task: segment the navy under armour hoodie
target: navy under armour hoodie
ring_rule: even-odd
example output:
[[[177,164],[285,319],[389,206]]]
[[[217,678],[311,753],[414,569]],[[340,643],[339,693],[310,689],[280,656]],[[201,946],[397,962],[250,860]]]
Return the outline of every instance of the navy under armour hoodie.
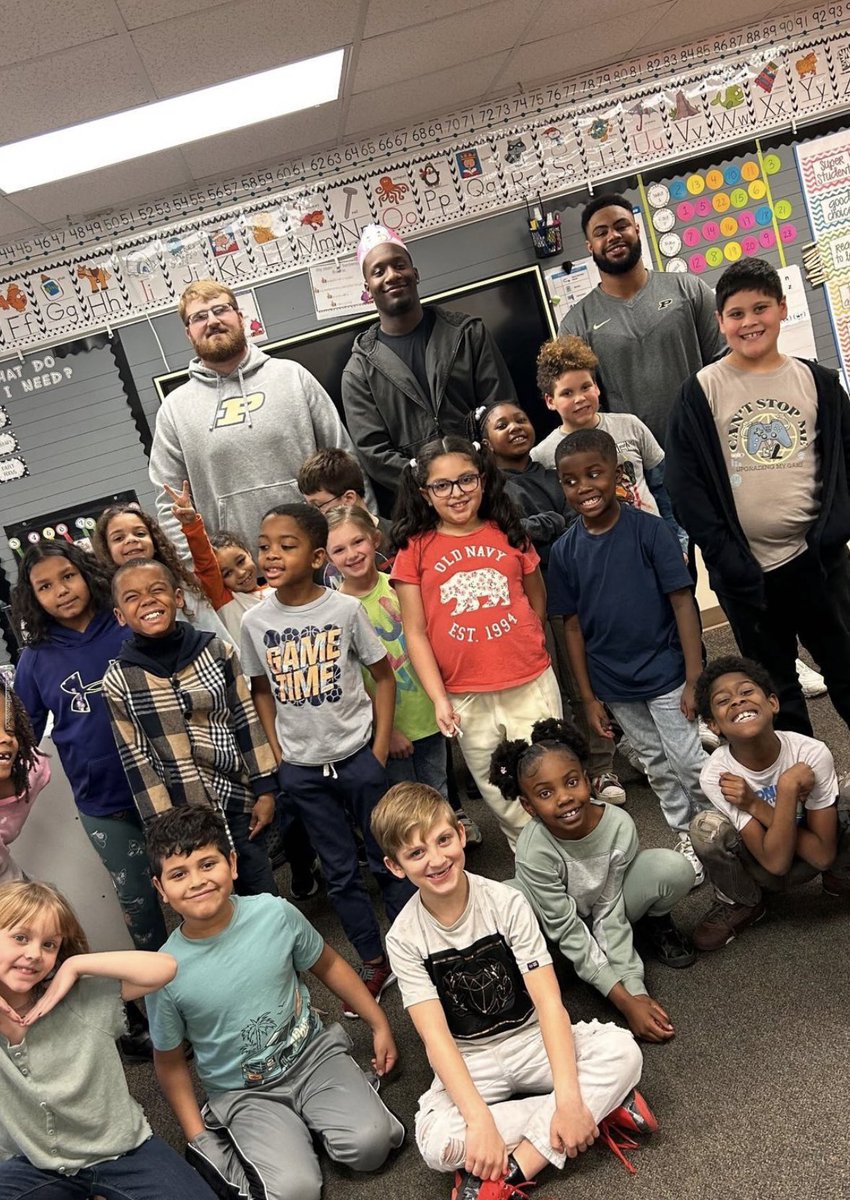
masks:
[[[72,790],[77,807],[86,816],[101,816],[136,808],[114,740],[107,706],[102,696],[102,678],[110,662],[118,658],[123,644],[132,632],[119,625],[110,610],[95,615],[84,632],[78,632],[51,622],[50,640],[23,650],[15,673],[15,689],[31,718],[38,742],[43,735],[49,713],[55,717],[52,737]]]

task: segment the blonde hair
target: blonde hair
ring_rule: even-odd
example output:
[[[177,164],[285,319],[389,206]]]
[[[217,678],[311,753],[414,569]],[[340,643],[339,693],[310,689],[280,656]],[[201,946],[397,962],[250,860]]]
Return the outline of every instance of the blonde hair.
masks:
[[[326,515],[329,532],[347,522],[353,522],[378,540],[380,536],[380,532],[368,510],[358,505],[343,505],[332,508]]]
[[[238,312],[238,301],[234,292],[224,284],[212,279],[196,280],[188,286],[181,295],[178,305],[178,312],[182,322],[186,324],[186,311],[189,303],[194,300],[208,301],[223,294]]]
[[[444,796],[434,788],[417,782],[402,782],[391,787],[376,806],[371,816],[371,833],[387,857],[397,862],[398,853],[412,840],[413,834],[418,831],[424,835],[441,819],[445,819],[456,832],[460,832],[460,822]]]
[[[88,941],[76,915],[62,894],[49,883],[22,881],[0,885],[0,929],[8,929],[16,925],[24,924],[43,914],[50,914],[56,922],[57,932],[62,938],[61,946],[56,961],[58,965],[67,958],[77,954],[89,953]]]
[[[537,359],[537,385],[543,395],[553,395],[556,382],[561,375],[571,371],[587,371],[594,377],[599,364],[599,360],[589,345],[577,336],[570,335],[547,341],[540,349]]]

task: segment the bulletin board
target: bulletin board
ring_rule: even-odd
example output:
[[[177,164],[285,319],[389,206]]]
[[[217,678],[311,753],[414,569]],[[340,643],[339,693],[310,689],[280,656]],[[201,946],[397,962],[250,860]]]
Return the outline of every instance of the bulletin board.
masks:
[[[798,215],[788,198],[775,192],[775,184],[783,168],[783,157],[776,150],[763,154],[757,149],[738,160],[677,175],[666,182],[654,182],[644,187],[649,232],[659,268],[669,272],[689,272],[699,275],[711,270],[724,268],[744,256],[763,256],[766,252],[779,251],[799,240]]]
[[[807,210],[826,278],[824,290],[845,379],[850,378],[850,132],[842,131],[798,146],[795,151]]]

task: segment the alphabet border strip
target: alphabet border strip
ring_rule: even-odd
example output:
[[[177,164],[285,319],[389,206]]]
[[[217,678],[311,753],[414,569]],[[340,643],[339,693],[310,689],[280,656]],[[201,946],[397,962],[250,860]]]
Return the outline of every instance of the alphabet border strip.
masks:
[[[4,246],[5,258],[16,265],[0,276],[0,358],[169,309],[191,278],[211,276],[238,290],[351,254],[364,224],[380,219],[410,238],[522,205],[526,196],[559,197],[632,173],[732,145],[850,109],[850,2],[782,15],[711,38],[463,110],[424,123],[194,189]]]

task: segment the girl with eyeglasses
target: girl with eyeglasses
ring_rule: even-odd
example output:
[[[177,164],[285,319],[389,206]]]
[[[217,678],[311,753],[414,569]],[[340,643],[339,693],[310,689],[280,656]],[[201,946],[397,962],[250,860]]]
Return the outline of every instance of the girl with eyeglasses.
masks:
[[[390,577],[398,594],[410,659],[433,704],[442,734],[459,737],[462,755],[486,802],[494,813],[512,848],[529,815],[508,802],[489,781],[490,756],[503,738],[526,738],[536,720],[562,714],[560,695],[544,640],[546,597],[537,554],[528,539],[491,456],[466,439],[450,436],[427,444],[403,471],[396,504],[393,541],[399,548]]]

